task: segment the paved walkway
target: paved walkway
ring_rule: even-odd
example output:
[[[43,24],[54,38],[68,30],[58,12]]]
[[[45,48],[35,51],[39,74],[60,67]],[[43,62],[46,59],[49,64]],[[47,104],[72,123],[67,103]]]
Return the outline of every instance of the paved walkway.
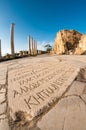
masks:
[[[31,59],[27,58],[10,61],[0,63],[0,130],[10,130],[8,123],[8,118],[9,118],[9,123],[12,130],[29,130],[28,126],[28,122],[31,122],[30,125],[31,128],[36,121],[35,117],[39,118],[41,115],[42,119],[38,121],[37,126],[34,127],[33,130],[86,130],[86,85],[85,80],[80,81],[76,80],[75,79],[81,67],[86,67],[86,56],[42,56],[44,57],[33,58]],[[31,120],[34,119],[33,123]],[[15,115],[16,111],[17,113],[15,117]],[[41,114],[44,113],[45,115]],[[17,120],[16,125],[15,123]],[[10,119],[9,116],[11,117]],[[26,122],[26,127],[25,125]],[[15,124],[15,128],[14,125]]]
[[[39,130],[86,130],[86,91],[85,93],[86,87],[86,83],[83,83],[78,81],[74,81],[68,92],[64,95],[58,103],[58,104],[55,105],[52,110],[51,110],[39,121],[37,126],[41,129]]]

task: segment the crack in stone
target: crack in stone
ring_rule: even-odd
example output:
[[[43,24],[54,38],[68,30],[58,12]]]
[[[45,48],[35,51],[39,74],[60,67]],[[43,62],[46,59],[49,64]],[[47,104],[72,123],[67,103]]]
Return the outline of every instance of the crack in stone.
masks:
[[[8,71],[10,71],[18,68],[19,66],[19,68],[24,67],[25,67],[25,66],[17,61],[16,60],[17,64],[18,65],[20,65],[12,68],[10,68],[13,64],[14,66],[14,63],[9,65],[8,67]]]
[[[0,118],[0,121],[7,119],[7,117],[3,118]]]
[[[83,94],[86,94],[86,85],[83,90]]]
[[[0,94],[5,94],[7,92],[0,92]]]
[[[79,74],[77,76],[76,80],[82,82],[86,83],[86,73],[85,75],[86,71],[86,66],[85,68],[81,68]]]
[[[49,110],[51,110],[62,99],[63,95],[65,95],[66,92],[68,92],[68,90],[70,89],[71,85],[73,82],[68,87],[65,91],[60,98],[55,98],[55,100],[54,99],[51,101],[51,104],[47,104],[48,105],[48,107],[47,106],[46,107],[44,105],[43,112],[41,112],[41,114],[38,115],[36,115],[36,117],[31,122],[27,122],[24,124],[25,127],[26,123],[27,123],[28,127],[32,124],[34,125],[34,124],[37,124],[38,121],[46,114],[47,114],[47,112],[49,112]],[[12,119],[10,119],[10,117],[9,117],[9,123],[12,130],[15,125],[17,127],[17,125],[20,125],[20,124],[18,124],[18,122],[15,123],[15,122],[12,121]],[[41,109],[40,110],[41,111]],[[47,110],[45,111],[45,110]],[[41,115],[39,116],[39,115]],[[50,107],[49,107],[50,106]]]
[[[62,99],[74,96],[77,97],[78,97],[82,100],[85,105],[86,105],[86,101],[81,97],[83,95],[72,94],[74,95],[70,95],[64,96],[60,99]]]
[[[6,103],[6,99],[0,103],[1,104]]]
[[[61,96],[60,98],[56,98],[55,102],[54,100],[53,103],[49,109],[46,109],[48,110],[44,113],[40,113],[42,114],[39,116],[42,116],[46,114],[49,110],[55,106],[55,104],[57,104],[63,97],[68,91],[70,88],[72,84],[75,79],[72,81],[72,82]],[[6,80],[5,86],[6,88],[6,103],[7,105],[6,112],[7,115],[9,120],[10,117],[8,115],[9,115],[8,104],[8,98],[7,94],[8,90],[8,69],[7,67]],[[64,118],[63,128],[61,129],[64,130],[65,120]],[[34,119],[37,121],[40,117],[35,117],[38,119]],[[76,77],[75,76],[75,78],[76,78]]]
[[[0,113],[0,117],[1,116],[5,114],[7,113],[4,112],[2,113]]]
[[[7,112],[8,106],[7,96],[8,88],[8,69],[7,67],[6,75],[6,79],[5,84],[0,84],[0,91],[3,91],[1,92],[0,93],[0,94],[4,93],[5,95],[5,100],[0,103],[1,104],[2,104],[6,103],[6,110],[2,113],[0,113],[0,116],[3,116],[1,117],[0,118],[0,121],[7,119],[8,119],[8,110]],[[4,90],[1,89],[6,89]],[[4,91],[6,92],[3,92]],[[9,123],[8,122],[8,124],[9,124]]]
[[[80,96],[79,96],[81,100],[82,100],[86,107],[86,101]]]
[[[5,89],[5,85],[7,84],[0,84],[0,92],[1,90],[1,89]]]
[[[64,130],[65,126],[65,118],[64,116],[63,127],[62,125],[62,130]]]
[[[79,102],[78,107],[79,105],[80,113],[81,111],[81,107]]]
[[[61,99],[64,99],[65,98],[74,96],[79,98],[85,105],[86,107],[86,102],[82,97],[82,95],[75,94],[64,96],[70,89],[73,82],[72,82],[65,91],[60,98],[56,99],[57,101],[54,102],[53,100],[54,103],[52,107],[52,104],[50,108],[51,109],[47,109],[49,110],[45,113],[44,113],[40,115],[45,115],[48,111],[53,108],[53,106],[56,106],[54,105],[61,101]],[[2,103],[6,102],[7,108],[6,109],[6,113],[0,114],[1,115],[6,114],[8,117],[7,113],[8,114],[7,112],[9,112],[8,107],[8,98],[7,94],[8,90],[8,70],[11,70],[7,68],[6,76],[6,80],[5,84],[0,84],[1,85],[0,90],[3,88],[7,89],[6,90],[5,96],[6,98]],[[62,129],[63,130],[64,130],[65,124],[65,117],[64,119]],[[6,119],[7,117],[3,118],[0,119],[1,120],[2,119]],[[74,81],[74,80],[73,79],[73,81]],[[82,82],[82,81],[81,80],[81,82]],[[85,81],[85,83],[86,83],[86,82]],[[38,117],[37,116],[37,118],[38,118]],[[40,118],[40,117],[39,116],[39,118]],[[36,118],[36,120],[37,120],[37,119]]]
[[[36,125],[38,121],[46,114],[57,104],[59,103],[64,96],[69,90],[71,86],[73,83],[73,82],[72,82],[65,91],[60,98],[56,98],[55,101],[53,99],[53,104],[49,104],[50,108],[46,108],[48,109],[43,113],[40,114],[40,118],[39,116],[35,117],[35,119],[31,121],[35,122],[34,121],[36,122]],[[64,124],[62,130],[64,130],[65,122],[65,117],[64,119]],[[76,79],[72,80],[74,81]],[[76,77],[75,76],[75,78],[76,78]]]
[[[8,69],[7,67],[6,78],[6,84],[5,82],[6,87],[6,91],[5,95],[6,99],[6,106],[7,104],[6,108],[6,112],[8,112],[7,108],[8,110],[8,95],[7,97],[8,89]]]

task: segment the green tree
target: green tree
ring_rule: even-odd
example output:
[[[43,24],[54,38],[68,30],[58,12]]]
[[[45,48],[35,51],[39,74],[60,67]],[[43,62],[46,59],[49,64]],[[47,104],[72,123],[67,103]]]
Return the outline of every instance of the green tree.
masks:
[[[52,51],[52,46],[49,44],[47,44],[43,47],[45,47],[47,52],[50,53],[51,49]]]

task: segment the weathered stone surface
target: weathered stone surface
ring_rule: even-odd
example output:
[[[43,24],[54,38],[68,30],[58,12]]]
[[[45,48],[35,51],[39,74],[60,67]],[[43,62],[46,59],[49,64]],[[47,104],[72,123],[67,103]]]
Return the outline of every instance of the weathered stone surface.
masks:
[[[2,68],[0,71],[0,84],[5,84],[6,82],[6,78],[7,68]]]
[[[53,106],[53,109],[44,116],[38,123],[38,127],[42,130],[71,130],[85,130],[86,128],[86,124],[85,126],[86,122],[86,83],[77,81],[74,81],[72,85],[71,85],[69,90],[66,92],[64,96],[54,108]]]
[[[81,96],[82,98],[84,103],[86,104],[86,93]]]
[[[86,130],[86,104],[84,104],[84,102],[77,96],[71,96],[67,97],[63,99],[49,112],[39,121],[41,122],[38,122],[38,127],[42,130]]]
[[[54,62],[54,59],[52,63],[52,61],[48,61],[43,63],[39,62],[38,64],[34,64],[30,66],[23,67],[16,69],[14,69],[8,72],[8,103],[10,110],[10,115],[14,121],[15,121],[17,117],[15,116],[16,112],[20,111],[23,112],[27,112],[28,115],[31,115],[26,117],[29,118],[26,120],[31,120],[36,116],[41,115],[41,113],[45,112],[48,108],[49,107],[56,102],[57,98],[58,100],[66,90],[76,77],[79,71],[79,69],[65,62],[59,62],[59,64],[57,64],[56,59]]]
[[[71,86],[69,90],[65,95],[65,96],[78,95],[82,95],[85,87],[86,85],[86,83],[85,83],[78,81],[74,81]]]
[[[6,86],[5,85],[1,85],[0,90],[0,94],[4,93],[5,95],[6,91]]]
[[[0,130],[11,130],[9,127],[8,123],[8,119],[3,119],[5,120],[0,120]]]
[[[5,93],[0,93],[0,104],[4,102],[6,100]]]
[[[6,112],[6,103],[2,103],[1,105],[0,103],[0,114],[2,114]]]
[[[58,54],[86,54],[86,35],[83,35],[78,32],[74,30],[61,30],[63,31],[59,31],[56,36],[54,44],[53,53]]]
[[[77,77],[78,82],[79,81],[86,82],[86,68],[81,68],[79,73]]]
[[[2,120],[7,119],[7,115],[5,114],[1,114],[0,116],[0,120]]]
[[[0,95],[3,95],[3,96],[0,96],[0,98],[3,102],[4,96],[5,93],[5,97],[6,95],[5,108],[3,105],[0,109],[1,113],[0,114],[0,130],[9,130],[8,123],[7,119],[8,117],[9,121],[9,125],[10,123],[11,130],[64,130],[86,130],[86,97],[86,91],[85,80],[81,80],[79,80],[83,77],[76,79],[79,81],[73,81],[77,75],[80,68],[82,68],[86,67],[86,57],[84,56],[69,56],[63,55],[65,56],[46,56],[46,58],[41,56],[38,58],[27,58],[0,63],[0,71],[1,79],[4,74],[5,76],[5,82],[1,83],[0,84]],[[38,120],[38,119],[43,118],[38,123],[38,127],[36,124]],[[85,68],[82,75],[83,76],[84,73],[84,79],[85,79]],[[29,121],[33,119],[35,119],[30,123],[29,125]],[[6,71],[1,71],[5,69],[6,67]],[[5,114],[3,110],[8,113]],[[33,97],[35,97],[34,99],[33,101]],[[9,118],[9,116],[12,118]],[[1,105],[4,103],[0,104]]]

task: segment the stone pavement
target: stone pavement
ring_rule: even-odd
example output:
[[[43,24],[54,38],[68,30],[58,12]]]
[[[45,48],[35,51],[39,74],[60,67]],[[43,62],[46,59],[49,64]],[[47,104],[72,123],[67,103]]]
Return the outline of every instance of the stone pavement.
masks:
[[[63,96],[56,106],[52,107],[54,108],[48,112],[38,123],[38,127],[42,130],[86,130],[86,92],[83,90],[86,89],[86,83],[83,83],[78,81],[74,81],[67,93]]]
[[[7,88],[6,90],[7,86],[3,84],[1,85],[0,86],[0,130],[10,130],[8,123],[7,112]]]
[[[80,68],[82,68],[86,67],[86,65],[85,56],[44,56],[46,57],[30,58],[26,58],[10,61],[0,63],[0,130],[30,130],[28,129],[35,130],[86,130],[86,82],[84,78],[84,80],[80,80],[80,76],[76,78],[80,70]]]

